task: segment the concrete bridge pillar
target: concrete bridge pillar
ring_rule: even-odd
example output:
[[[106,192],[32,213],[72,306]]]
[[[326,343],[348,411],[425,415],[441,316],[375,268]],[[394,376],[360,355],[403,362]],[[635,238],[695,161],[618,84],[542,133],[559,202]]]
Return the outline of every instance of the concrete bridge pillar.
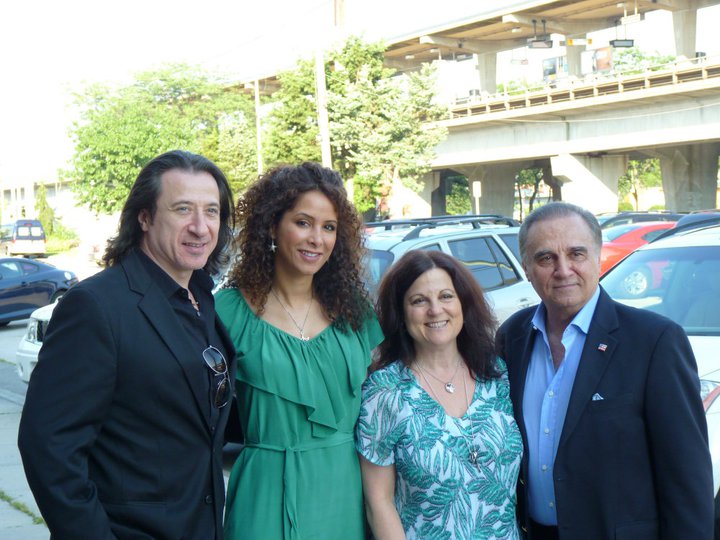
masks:
[[[672,14],[676,54],[678,56],[684,56],[687,58],[694,58],[696,50],[697,8],[684,9],[686,10],[673,11]]]
[[[594,213],[617,211],[618,204],[617,197],[618,178],[627,171],[627,155],[605,155],[596,157],[562,154],[551,157],[552,176],[562,182],[562,199],[585,208]]]
[[[515,191],[515,176],[519,170],[529,165],[523,161],[513,163],[488,164],[473,166],[454,167],[455,170],[466,176],[469,182],[481,181],[482,196],[480,197],[479,212],[513,216]]]
[[[497,91],[497,54],[495,53],[476,54],[476,68],[478,72],[480,89],[494,95]]]
[[[688,211],[715,208],[717,204],[717,189],[718,159],[720,155],[720,142],[711,142],[691,145],[687,145],[658,150],[667,210],[676,211]]]

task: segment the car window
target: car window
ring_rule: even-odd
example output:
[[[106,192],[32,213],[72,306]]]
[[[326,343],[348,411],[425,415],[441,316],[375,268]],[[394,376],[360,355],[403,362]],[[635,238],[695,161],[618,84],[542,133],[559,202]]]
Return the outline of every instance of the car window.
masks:
[[[28,262],[25,261],[20,264],[22,273],[25,275],[29,275],[35,273],[39,270],[39,267],[35,264]]]
[[[720,246],[701,246],[703,247],[670,248],[638,251],[632,254],[603,277],[601,283],[610,296],[619,301],[632,306],[650,310],[670,318],[683,326],[689,335],[720,335],[720,286]]]
[[[490,237],[476,237],[448,242],[451,254],[467,265],[474,276],[484,289],[488,291],[516,282],[518,278],[508,259],[498,246],[494,238]],[[494,249],[490,246],[494,244]]]
[[[644,240],[649,243],[650,242],[659,236],[667,231],[669,229],[659,229],[651,231],[650,231],[642,236],[643,240]]]
[[[501,239],[511,251],[517,260],[521,263],[522,259],[520,254],[519,241],[519,237],[517,232],[510,234],[500,234],[498,235]]]
[[[372,293],[375,293],[379,284],[381,278],[387,269],[392,265],[394,258],[393,253],[385,250],[369,250],[365,263],[366,270],[369,280],[368,287]]]
[[[9,279],[19,277],[22,275],[22,271],[17,263],[13,261],[3,261],[0,265],[0,276],[4,279]]]
[[[626,224],[613,226],[603,230],[602,233],[602,237],[603,241],[612,241],[621,236],[635,229],[639,228],[640,225],[633,223],[628,223]]]

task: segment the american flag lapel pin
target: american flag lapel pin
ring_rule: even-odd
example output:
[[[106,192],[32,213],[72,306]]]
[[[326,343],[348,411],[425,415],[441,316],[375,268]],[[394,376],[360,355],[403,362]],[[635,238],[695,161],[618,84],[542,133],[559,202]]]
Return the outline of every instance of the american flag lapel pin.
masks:
[[[605,352],[607,348],[607,344],[601,343],[600,343],[597,348],[599,351],[604,352]]]

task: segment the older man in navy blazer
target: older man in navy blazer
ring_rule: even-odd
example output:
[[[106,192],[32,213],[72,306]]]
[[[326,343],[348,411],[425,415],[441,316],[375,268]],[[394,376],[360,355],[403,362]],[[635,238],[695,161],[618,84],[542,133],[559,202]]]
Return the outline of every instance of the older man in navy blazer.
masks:
[[[209,272],[218,271],[224,249],[231,236],[232,197],[225,175],[203,156],[175,150],[154,158],[140,172],[121,214],[118,236],[110,241],[104,259],[108,268],[71,289],[55,308],[36,367],[30,381],[19,431],[19,446],[29,484],[54,540],[221,540],[224,487],[222,464],[223,433],[231,407],[226,407],[232,391],[234,349],[215,312]]]
[[[599,286],[601,231],[592,213],[568,203],[551,203],[535,210],[523,223],[519,237],[524,270],[543,302],[536,308],[521,310],[504,323],[498,333],[498,349],[507,362],[514,410],[524,440],[525,452],[519,486],[519,517],[531,540],[709,540],[713,538],[713,483],[705,417],[700,397],[696,361],[682,328],[666,318],[614,302]]]

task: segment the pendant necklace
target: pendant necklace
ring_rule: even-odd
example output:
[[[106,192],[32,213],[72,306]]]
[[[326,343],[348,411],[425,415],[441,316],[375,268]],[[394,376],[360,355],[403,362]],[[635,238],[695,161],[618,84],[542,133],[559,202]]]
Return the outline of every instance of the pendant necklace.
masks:
[[[470,424],[470,439],[463,433],[462,428],[458,423],[456,423],[459,432],[465,442],[468,452],[468,461],[473,465],[477,466],[479,459],[479,449],[471,442],[473,441],[475,432],[473,419],[469,412],[470,402],[467,393],[467,387],[465,377],[463,377],[463,386],[467,408],[466,413],[468,416]],[[429,381],[425,375],[425,370],[417,363],[420,374],[428,387],[432,396],[441,407],[442,405]]]
[[[428,371],[427,374],[428,374],[439,382],[441,382],[444,386],[445,391],[451,394],[455,392],[456,389],[453,381],[458,372],[461,362],[459,359],[452,376],[449,381],[446,382],[436,376]],[[418,361],[418,367],[424,375],[425,371],[422,368]]]
[[[300,335],[300,339],[306,343],[311,337],[304,335],[304,328],[306,324],[312,304],[313,300],[312,294],[302,325],[299,325],[296,320],[288,309],[283,303],[277,294],[271,286],[270,290],[277,301],[290,318],[293,323],[297,329]]]

